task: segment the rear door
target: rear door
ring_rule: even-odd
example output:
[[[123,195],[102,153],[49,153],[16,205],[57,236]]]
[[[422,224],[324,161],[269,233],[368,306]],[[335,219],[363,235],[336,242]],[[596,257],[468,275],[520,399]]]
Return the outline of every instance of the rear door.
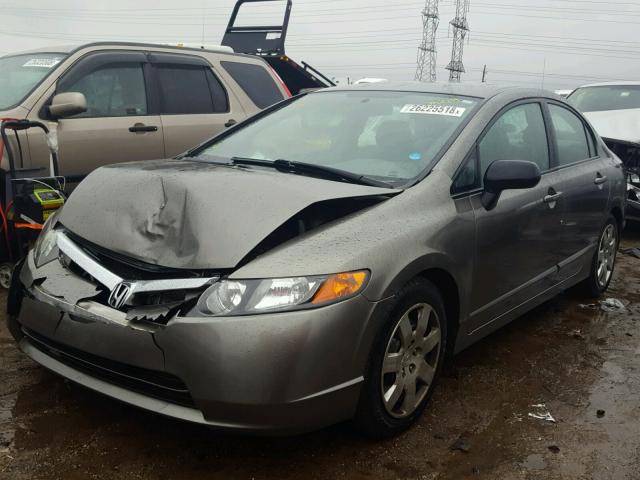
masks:
[[[560,274],[563,279],[576,275],[583,264],[585,256],[591,257],[593,247],[597,241],[604,223],[609,198],[610,182],[607,175],[608,168],[605,160],[599,157],[590,127],[573,111],[565,105],[549,101],[547,105],[551,126],[552,141],[556,146],[558,169],[562,176],[562,189],[565,198],[564,207],[565,211],[561,240],[564,248]]]
[[[71,67],[58,81],[55,93],[70,92],[79,92],[84,94],[87,100],[87,111],[73,117],[60,119],[57,124],[61,173],[72,180],[86,175],[94,169],[107,164],[128,161],[163,158],[165,154],[160,116],[154,113],[153,99],[149,96],[148,65],[145,53],[129,51],[111,51],[88,54]],[[29,131],[29,142],[34,144],[36,150],[45,150],[44,136],[35,131],[35,136]]]
[[[149,56],[154,74],[154,85],[159,104],[164,134],[166,156],[171,157],[183,152],[216,135],[229,126],[244,119],[245,115],[244,111],[235,98],[229,94],[223,83],[207,61],[197,56],[153,53]]]

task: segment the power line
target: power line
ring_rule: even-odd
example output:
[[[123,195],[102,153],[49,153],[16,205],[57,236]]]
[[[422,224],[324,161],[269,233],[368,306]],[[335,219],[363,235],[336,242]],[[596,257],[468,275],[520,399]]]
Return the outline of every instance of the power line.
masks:
[[[554,6],[552,8],[553,12],[561,13],[565,12],[591,14],[602,16],[602,15],[613,16],[626,16],[631,15],[636,16],[640,15],[640,11],[615,11],[607,12],[600,9],[589,9],[570,7],[562,7]],[[548,12],[551,7],[547,6],[535,6],[501,3],[478,2],[473,4],[484,8],[495,9],[516,9],[519,11]]]
[[[571,21],[596,22],[601,23],[599,22],[622,24],[630,24],[637,25],[638,21],[630,21],[595,18],[586,18],[564,17],[556,17],[547,15],[541,16],[543,15],[520,14],[498,11],[484,11],[474,8],[474,13],[478,13],[492,15],[496,15],[512,17],[534,18],[538,18],[550,20]]]
[[[591,42],[601,44],[601,43],[630,44],[640,45],[640,42],[632,42],[620,40],[610,40],[600,39],[571,37],[561,36],[539,35],[524,34],[509,32],[493,32],[477,31],[476,29],[475,33],[480,34],[500,36],[528,37],[536,39],[539,38],[546,39],[570,41],[574,41],[582,43],[587,42]]]

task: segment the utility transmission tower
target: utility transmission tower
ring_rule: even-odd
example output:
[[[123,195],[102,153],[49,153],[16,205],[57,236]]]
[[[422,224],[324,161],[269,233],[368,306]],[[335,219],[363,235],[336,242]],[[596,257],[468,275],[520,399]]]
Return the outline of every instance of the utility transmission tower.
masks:
[[[426,0],[425,6],[422,12],[423,26],[423,36],[421,44],[418,48],[417,63],[417,68],[415,76],[415,80],[432,82],[436,82],[436,60],[437,56],[436,45],[436,33],[439,23],[438,0]]]
[[[465,70],[463,63],[463,57],[464,41],[469,29],[467,18],[467,14],[469,9],[469,0],[456,0],[456,11],[454,19],[450,23],[453,28],[453,42],[450,62],[446,68],[450,73],[449,82],[459,82],[462,74]]]

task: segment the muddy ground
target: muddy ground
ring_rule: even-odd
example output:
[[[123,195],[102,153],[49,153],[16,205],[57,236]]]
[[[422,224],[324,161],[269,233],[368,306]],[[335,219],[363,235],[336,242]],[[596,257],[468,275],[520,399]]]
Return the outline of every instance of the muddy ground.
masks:
[[[620,254],[615,276],[607,296],[617,298],[628,305],[621,311],[608,312],[571,292],[556,298],[459,355],[442,380],[428,410],[415,428],[395,439],[377,443],[359,438],[346,424],[295,438],[256,438],[232,436],[142,412],[69,383],[39,367],[16,350],[2,321],[0,328],[0,479],[281,479],[493,479],[640,479],[640,259]],[[623,246],[640,246],[640,233],[628,232]],[[533,418],[529,414],[551,414],[555,421]]]

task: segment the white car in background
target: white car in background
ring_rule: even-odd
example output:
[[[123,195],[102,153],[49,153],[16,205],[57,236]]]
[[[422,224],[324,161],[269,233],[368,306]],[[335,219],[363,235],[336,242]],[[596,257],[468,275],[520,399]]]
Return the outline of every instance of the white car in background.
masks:
[[[578,88],[568,97],[568,101],[585,115],[609,147],[624,162],[628,176],[628,193],[627,218],[636,221],[640,221],[640,81],[634,82],[613,82],[588,85]]]
[[[388,80],[383,78],[365,77],[354,82],[355,85],[366,84],[371,84],[387,82]]]
[[[555,90],[555,93],[560,96],[564,98],[568,97],[574,91],[571,89],[561,89],[559,90]]]

